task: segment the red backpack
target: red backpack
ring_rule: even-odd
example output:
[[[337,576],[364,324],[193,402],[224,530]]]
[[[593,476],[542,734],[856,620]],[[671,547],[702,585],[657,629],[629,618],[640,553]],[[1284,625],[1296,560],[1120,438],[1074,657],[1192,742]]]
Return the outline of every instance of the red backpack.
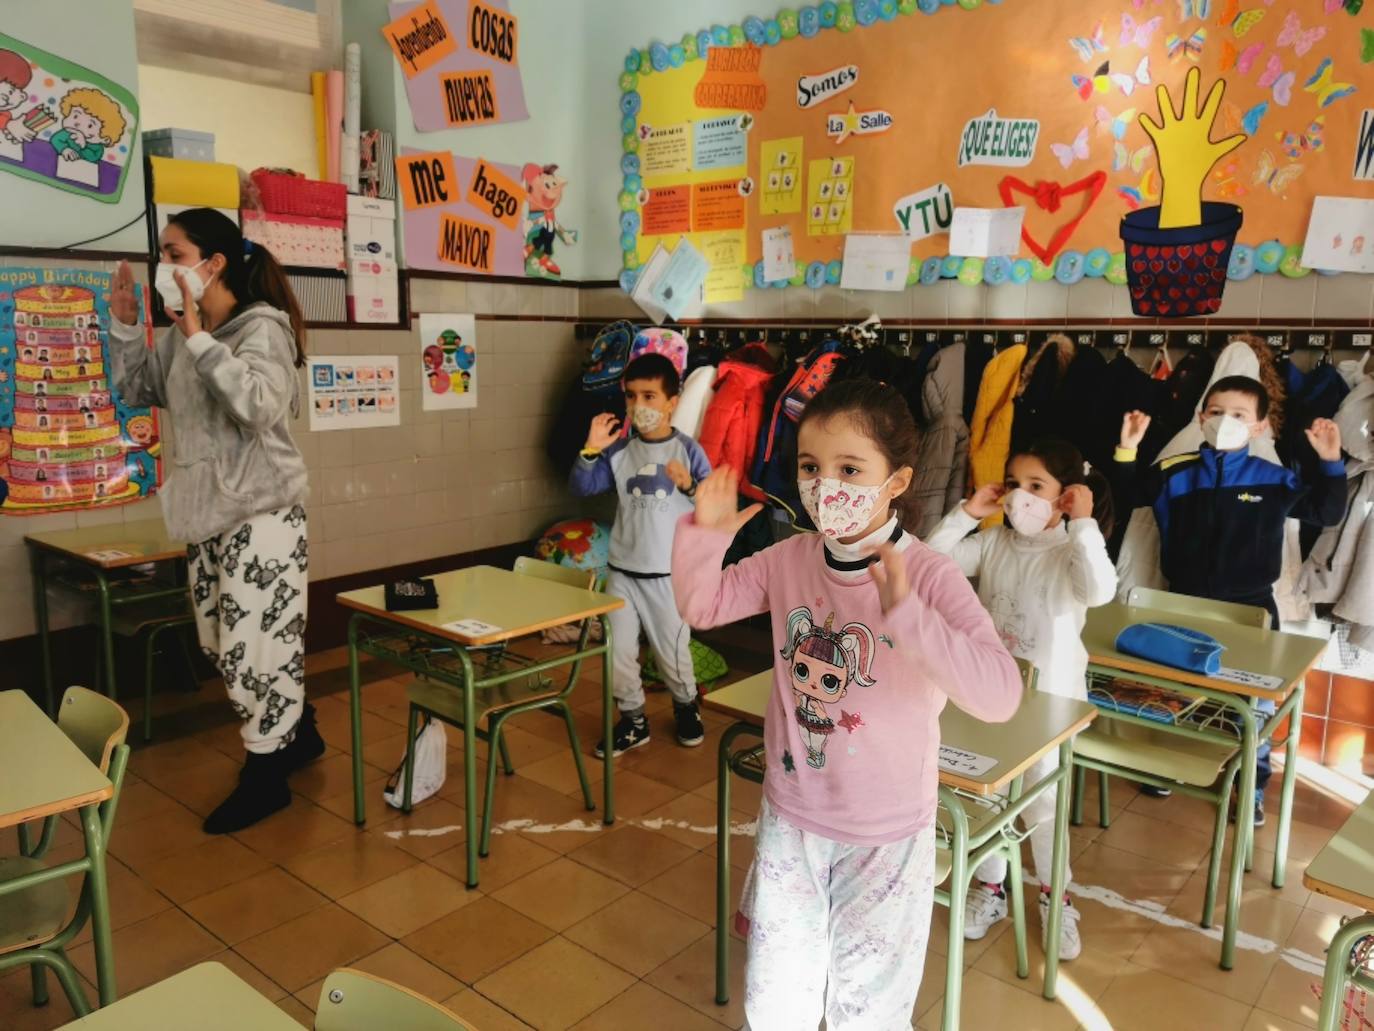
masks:
[[[832,339],[817,346],[800,361],[775,402],[771,415],[762,425],[750,485],[771,501],[787,510],[794,524],[809,528],[809,523],[802,512],[797,492],[795,460],[797,424],[807,403],[829,383],[845,356],[841,351],[839,342]]]

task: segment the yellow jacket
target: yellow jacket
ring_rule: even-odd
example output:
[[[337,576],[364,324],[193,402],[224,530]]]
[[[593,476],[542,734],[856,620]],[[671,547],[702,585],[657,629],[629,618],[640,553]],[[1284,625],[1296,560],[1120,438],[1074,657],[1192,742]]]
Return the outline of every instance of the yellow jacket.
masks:
[[[1016,344],[995,354],[984,369],[970,426],[969,447],[972,489],[1003,481],[1010,448],[1015,396],[1019,388],[1020,372],[1027,355],[1027,345]],[[999,525],[1003,520],[1000,512],[984,520],[983,526]]]

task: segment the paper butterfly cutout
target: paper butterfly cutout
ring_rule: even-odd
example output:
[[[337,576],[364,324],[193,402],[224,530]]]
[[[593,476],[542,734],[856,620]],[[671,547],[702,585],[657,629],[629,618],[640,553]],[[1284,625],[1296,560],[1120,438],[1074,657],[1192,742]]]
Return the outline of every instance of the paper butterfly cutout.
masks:
[[[1239,12],[1231,22],[1232,31],[1236,38],[1241,38],[1254,28],[1265,16],[1265,9],[1253,8]]]
[[[1252,180],[1258,186],[1267,186],[1275,194],[1281,193],[1303,173],[1304,165],[1294,163],[1279,167],[1270,152],[1266,150],[1261,152]]]
[[[1356,92],[1356,88],[1353,84],[1334,81],[1332,58],[1326,57],[1320,64],[1317,69],[1304,85],[1303,90],[1317,95],[1318,107],[1323,108],[1340,99]]]
[[[1326,35],[1326,26],[1318,26],[1304,30],[1298,15],[1291,10],[1287,15],[1275,45],[1280,48],[1291,45],[1296,55],[1303,56]]]
[[[1258,85],[1263,88],[1272,87],[1274,100],[1282,106],[1287,106],[1291,100],[1292,89],[1297,77],[1293,71],[1284,71],[1280,57],[1276,54],[1271,54],[1265,70],[1258,78]]]
[[[1329,14],[1333,13],[1344,5],[1344,0],[1325,0],[1324,8],[1326,13]]]
[[[1148,55],[1144,55],[1140,60],[1133,75],[1122,73],[1111,73],[1108,78],[1127,96],[1131,95],[1137,84],[1142,86],[1149,85],[1151,80]]]
[[[1104,52],[1108,49],[1105,42],[1103,24],[1099,22],[1089,37],[1072,37],[1068,40],[1069,44],[1078,54],[1081,60],[1085,62],[1091,61],[1097,53]]]
[[[1224,4],[1218,14],[1217,20],[1218,24],[1225,26],[1233,23],[1239,12],[1239,0],[1225,0]]]
[[[1111,83],[1109,76],[1109,62],[1103,62],[1090,77],[1076,74],[1071,75],[1071,81],[1080,99],[1087,101],[1093,92],[1105,93],[1110,89]]]
[[[1256,43],[1247,47],[1238,55],[1236,63],[1237,70],[1244,74],[1248,74],[1251,70],[1264,48],[1264,43]]]
[[[1135,120],[1136,108],[1129,108],[1114,116],[1104,106],[1098,106],[1095,113],[1098,132],[1103,133],[1109,132],[1117,140],[1122,140],[1130,126]]]
[[[1138,186],[1127,186],[1119,187],[1117,191],[1118,195],[1127,205],[1132,210],[1136,210],[1145,204],[1159,201],[1160,197],[1157,172],[1153,166],[1145,167]]]
[[[1205,28],[1200,28],[1187,37],[1181,37],[1175,34],[1171,34],[1167,37],[1165,42],[1167,54],[1170,59],[1175,61],[1186,56],[1189,61],[1199,61],[1206,40],[1207,32]]]
[[[1119,46],[1135,45],[1144,49],[1149,47],[1154,34],[1163,22],[1162,17],[1156,16],[1140,23],[1129,13],[1122,13]]]
[[[1122,142],[1117,142],[1114,146],[1113,160],[1112,165],[1113,171],[1122,171],[1128,167],[1134,172],[1139,174],[1153,153],[1153,148],[1149,145],[1144,146],[1132,152]]]
[[[1081,129],[1073,141],[1069,144],[1051,143],[1051,150],[1063,168],[1067,169],[1077,160],[1086,160],[1089,156],[1089,148],[1088,143],[1089,135],[1087,127]]]
[[[1180,20],[1185,21],[1195,16],[1205,21],[1209,17],[1211,6],[1211,0],[1179,0]]]
[[[1316,152],[1324,149],[1323,131],[1324,127],[1324,116],[1318,116],[1303,130],[1296,132],[1278,132],[1274,135],[1279,139],[1281,148],[1289,158],[1297,159],[1309,152]]]
[[[1249,189],[1239,179],[1240,168],[1238,159],[1232,158],[1211,172],[1211,176],[1216,182],[1215,193],[1224,199],[1238,198],[1247,194]]]
[[[1261,121],[1268,112],[1270,104],[1266,101],[1262,101],[1246,111],[1241,120],[1241,129],[1247,136],[1253,136],[1258,130]]]

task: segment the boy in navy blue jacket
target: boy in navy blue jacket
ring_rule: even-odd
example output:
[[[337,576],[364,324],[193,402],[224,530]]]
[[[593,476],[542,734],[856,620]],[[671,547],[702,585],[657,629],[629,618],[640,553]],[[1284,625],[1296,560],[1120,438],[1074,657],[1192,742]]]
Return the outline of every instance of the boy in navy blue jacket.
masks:
[[[1249,442],[1268,427],[1269,398],[1262,383],[1244,376],[1219,379],[1206,393],[1199,416],[1205,442],[1197,452],[1176,456],[1143,473],[1136,466],[1136,452],[1150,423],[1150,416],[1137,411],[1126,414],[1112,472],[1114,493],[1127,508],[1151,506],[1160,532],[1160,569],[1172,592],[1262,607],[1270,614],[1272,628],[1280,623],[1273,588],[1281,573],[1285,519],[1293,518],[1325,527],[1339,524],[1344,517],[1347,493],[1338,426],[1328,419],[1317,419],[1305,432],[1321,462],[1317,475],[1305,484],[1294,471],[1250,454]],[[1263,793],[1271,772],[1268,742],[1261,744],[1257,758],[1255,823],[1264,823]],[[1261,710],[1274,711],[1273,703],[1260,702]]]

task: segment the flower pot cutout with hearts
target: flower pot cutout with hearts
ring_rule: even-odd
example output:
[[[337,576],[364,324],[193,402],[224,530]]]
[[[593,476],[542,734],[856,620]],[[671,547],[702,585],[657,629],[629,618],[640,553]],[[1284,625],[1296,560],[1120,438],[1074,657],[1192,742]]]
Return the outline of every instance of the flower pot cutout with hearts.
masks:
[[[1072,206],[1076,198],[1080,206],[1076,214],[1057,228],[1049,240],[1043,243],[1033,238],[1024,221],[1022,227],[1022,241],[1043,263],[1050,264],[1066,244],[1102,193],[1107,180],[1107,173],[1098,171],[1067,185],[1051,181],[1038,181],[1033,186],[1015,176],[1006,176],[999,183],[999,193],[1004,206],[1010,207],[1015,204],[1017,193],[1032,198],[1040,209],[1053,214],[1058,212],[1067,204]]]
[[[1159,87],[1159,123],[1142,113],[1139,120],[1154,146],[1162,180],[1160,205],[1130,212],[1121,219],[1120,235],[1125,244],[1126,273],[1133,313],[1142,316],[1172,318],[1210,315],[1220,310],[1231,252],[1244,217],[1240,208],[1234,204],[1202,201],[1201,189],[1215,163],[1247,140],[1243,133],[1212,142],[1210,134],[1226,88],[1223,80],[1216,81],[1199,107],[1200,70],[1192,67],[1186,76],[1182,110],[1177,112],[1165,86]]]

